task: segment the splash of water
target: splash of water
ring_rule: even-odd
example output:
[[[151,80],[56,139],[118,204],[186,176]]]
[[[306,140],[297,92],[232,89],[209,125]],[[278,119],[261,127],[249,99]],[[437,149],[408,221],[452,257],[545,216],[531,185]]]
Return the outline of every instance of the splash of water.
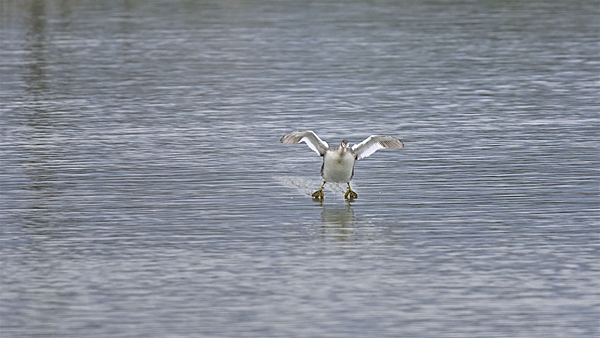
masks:
[[[294,188],[298,190],[300,194],[305,195],[311,197],[314,192],[319,189],[322,183],[322,180],[315,179],[306,177],[294,176],[277,176],[272,178],[277,181],[284,186],[290,188]],[[332,192],[336,196],[343,198],[343,196],[347,189],[347,185],[344,183],[326,183],[324,190]]]

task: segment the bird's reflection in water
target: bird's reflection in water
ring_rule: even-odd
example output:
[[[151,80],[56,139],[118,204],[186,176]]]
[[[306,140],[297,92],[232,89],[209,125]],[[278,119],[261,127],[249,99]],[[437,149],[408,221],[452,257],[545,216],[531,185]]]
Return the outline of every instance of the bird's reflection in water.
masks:
[[[354,212],[349,203],[348,205],[344,206],[327,207],[323,206],[322,211],[322,227],[321,225],[322,234],[326,237],[336,241],[350,241],[354,240],[355,232],[355,226],[354,228],[355,221]]]

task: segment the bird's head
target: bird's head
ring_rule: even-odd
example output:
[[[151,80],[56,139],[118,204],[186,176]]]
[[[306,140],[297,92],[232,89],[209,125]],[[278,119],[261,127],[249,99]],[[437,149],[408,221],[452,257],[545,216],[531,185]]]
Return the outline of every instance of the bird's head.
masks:
[[[349,147],[349,143],[348,141],[344,139],[344,141],[343,139],[340,146],[343,148],[347,148]]]

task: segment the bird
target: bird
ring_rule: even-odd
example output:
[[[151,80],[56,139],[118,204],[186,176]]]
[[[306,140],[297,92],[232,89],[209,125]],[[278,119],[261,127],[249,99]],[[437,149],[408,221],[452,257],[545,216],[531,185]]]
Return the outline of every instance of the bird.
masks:
[[[345,199],[351,201],[357,198],[358,194],[351,189],[350,182],[354,174],[354,167],[355,161],[360,160],[369,156],[380,149],[387,148],[400,149],[404,147],[403,143],[400,139],[390,136],[376,135],[372,135],[360,143],[350,147],[349,142],[345,139],[342,140],[339,147],[330,147],[326,142],[322,140],[312,131],[296,131],[285,134],[279,141],[285,144],[296,144],[304,141],[308,147],[324,158],[321,170],[321,175],[323,179],[323,183],[320,188],[312,194],[313,199],[321,201],[324,199],[324,195],[323,188],[327,182],[347,183],[348,189],[344,195]]]

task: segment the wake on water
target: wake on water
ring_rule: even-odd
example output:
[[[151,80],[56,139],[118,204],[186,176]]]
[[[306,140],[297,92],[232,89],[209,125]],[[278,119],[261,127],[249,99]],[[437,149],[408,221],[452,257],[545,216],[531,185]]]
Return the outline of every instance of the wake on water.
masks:
[[[277,176],[273,178],[284,186],[290,188],[294,188],[298,190],[301,194],[312,198],[312,194],[319,189],[323,181],[321,180],[304,177],[294,176]],[[343,196],[347,189],[347,184],[343,183],[326,183],[324,190],[332,192],[334,195],[339,197],[343,200]],[[355,188],[354,183],[351,187]]]

